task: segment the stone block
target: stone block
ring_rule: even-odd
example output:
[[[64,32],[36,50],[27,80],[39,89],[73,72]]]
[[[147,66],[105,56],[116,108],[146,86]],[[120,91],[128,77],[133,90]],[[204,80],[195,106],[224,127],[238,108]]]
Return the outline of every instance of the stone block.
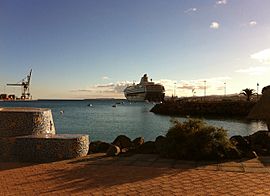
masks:
[[[55,129],[51,111],[50,109],[42,108],[0,108],[0,137],[12,137],[28,135],[38,135],[50,133],[51,134],[55,134]]]
[[[87,155],[89,148],[89,139],[88,135],[74,134],[44,134],[42,135],[33,135],[16,137],[15,149],[15,153],[17,158],[22,161],[37,162],[47,162],[80,157]]]

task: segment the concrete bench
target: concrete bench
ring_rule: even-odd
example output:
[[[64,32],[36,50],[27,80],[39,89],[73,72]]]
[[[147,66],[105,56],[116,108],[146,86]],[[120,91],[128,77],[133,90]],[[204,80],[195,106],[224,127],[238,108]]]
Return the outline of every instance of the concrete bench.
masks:
[[[55,129],[52,116],[51,111],[50,109],[42,108],[0,108],[0,138],[3,137],[12,137],[28,135],[37,135],[49,133],[51,134],[55,134]]]
[[[22,161],[47,162],[79,157],[87,155],[89,147],[89,139],[88,135],[76,134],[45,134],[41,135],[33,135],[16,137],[15,148],[15,154],[18,159]]]

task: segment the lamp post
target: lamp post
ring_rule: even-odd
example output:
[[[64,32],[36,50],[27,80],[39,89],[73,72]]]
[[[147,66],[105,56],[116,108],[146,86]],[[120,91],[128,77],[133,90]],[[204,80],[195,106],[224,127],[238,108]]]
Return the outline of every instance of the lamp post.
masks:
[[[257,100],[258,102],[259,94],[259,83],[257,81]]]
[[[206,80],[204,80],[204,98],[206,95]]]
[[[226,82],[224,82],[224,96],[226,96]]]
[[[174,84],[174,98],[176,95],[176,81]]]

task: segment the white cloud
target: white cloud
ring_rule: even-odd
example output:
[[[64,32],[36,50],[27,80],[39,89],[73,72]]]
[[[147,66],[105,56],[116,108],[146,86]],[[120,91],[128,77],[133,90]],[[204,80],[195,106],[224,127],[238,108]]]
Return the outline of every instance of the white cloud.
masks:
[[[270,64],[270,48],[266,49],[263,50],[258,52],[251,55],[250,56],[251,58],[256,60],[263,64]]]
[[[217,22],[213,22],[210,24],[210,28],[214,29],[218,29],[220,26],[221,25]]]
[[[257,25],[257,22],[253,20],[249,22],[249,26],[251,26],[252,27]]]
[[[194,8],[190,8],[184,11],[186,13],[192,12],[196,12],[197,10],[197,8],[193,7]]]
[[[261,75],[265,73],[267,70],[268,72],[270,68],[268,67],[262,66],[258,66],[256,67],[248,67],[250,68],[236,70],[236,72],[241,73],[245,73],[251,75]]]
[[[220,92],[224,87],[224,82],[231,80],[231,78],[229,77],[216,77],[212,78],[205,78],[193,80],[184,80],[178,81],[174,80],[164,79],[157,81],[155,81],[164,85],[166,91],[166,95],[169,96],[173,95],[174,93],[179,96],[192,96],[194,92],[197,95],[203,95],[205,86],[206,85],[207,90],[207,94],[222,94],[223,92],[224,91]],[[203,82],[206,81],[205,83]]]
[[[107,76],[102,76],[102,80],[108,80],[110,78]]]
[[[102,84],[98,84],[90,86],[86,88],[71,90],[71,92],[75,93],[79,93],[83,94],[80,96],[85,97],[89,96],[94,97],[110,97],[110,98],[114,97],[119,98],[124,98],[123,91],[127,86],[131,84],[131,82],[127,81],[122,81],[121,82]]]
[[[215,4],[219,5],[223,5],[227,4],[227,0],[219,0],[215,2],[217,3]]]

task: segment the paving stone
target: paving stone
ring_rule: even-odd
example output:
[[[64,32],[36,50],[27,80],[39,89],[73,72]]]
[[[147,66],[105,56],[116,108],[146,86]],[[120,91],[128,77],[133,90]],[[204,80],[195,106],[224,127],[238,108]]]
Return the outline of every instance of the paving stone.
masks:
[[[163,168],[172,168],[173,167],[173,163],[175,162],[160,162],[156,161],[157,162],[153,162],[151,165],[151,167],[157,167],[160,168],[158,167]]]
[[[116,160],[118,161],[114,161],[113,160],[112,165],[116,165],[123,166],[133,165],[134,161],[126,160],[128,161],[124,160]]]
[[[239,167],[235,166],[237,167],[225,166],[221,166],[218,168],[222,171],[238,172],[244,172],[244,168],[243,167]]]
[[[264,167],[264,165],[262,163],[258,162],[243,162],[243,166],[245,167],[260,168]]]
[[[152,162],[158,159],[159,156],[154,154],[136,154],[138,155],[134,155],[137,159],[136,160],[144,161],[148,161]]]
[[[197,165],[196,162],[188,161],[178,160],[174,163],[173,168],[180,169],[192,169],[196,168]]]
[[[261,167],[262,168],[254,167],[244,167],[244,171],[246,172],[259,173],[269,173],[269,169]]]
[[[223,163],[218,164],[222,167],[242,167],[242,163],[240,162],[226,162],[224,163]]]
[[[151,165],[153,163],[149,161],[139,161],[141,160],[135,162],[134,161],[133,166],[138,166],[147,167]]]
[[[89,156],[83,159],[79,159],[34,165],[21,165],[17,162],[17,166],[10,169],[3,166],[0,172],[0,187],[1,191],[0,195],[84,195],[181,195],[270,195],[270,186],[269,188],[270,173],[267,167],[262,168],[258,167],[254,168],[248,166],[249,171],[245,170],[240,172],[231,170],[237,170],[237,164],[226,164],[222,165],[214,163],[210,164],[181,161],[175,161],[180,165],[178,169],[166,167],[154,167],[153,164],[162,164],[166,165],[166,161],[144,161],[140,155],[140,160],[136,160],[115,159],[103,157]],[[89,161],[99,163],[94,165],[89,164]],[[108,163],[112,160],[111,164],[101,164],[102,161]],[[215,170],[218,167],[223,170]],[[248,163],[257,163],[255,161]],[[186,167],[190,169],[182,169]]]
[[[217,164],[213,164],[215,165],[207,165],[197,166],[196,169],[206,170],[210,170],[215,171],[219,170],[219,168]]]

